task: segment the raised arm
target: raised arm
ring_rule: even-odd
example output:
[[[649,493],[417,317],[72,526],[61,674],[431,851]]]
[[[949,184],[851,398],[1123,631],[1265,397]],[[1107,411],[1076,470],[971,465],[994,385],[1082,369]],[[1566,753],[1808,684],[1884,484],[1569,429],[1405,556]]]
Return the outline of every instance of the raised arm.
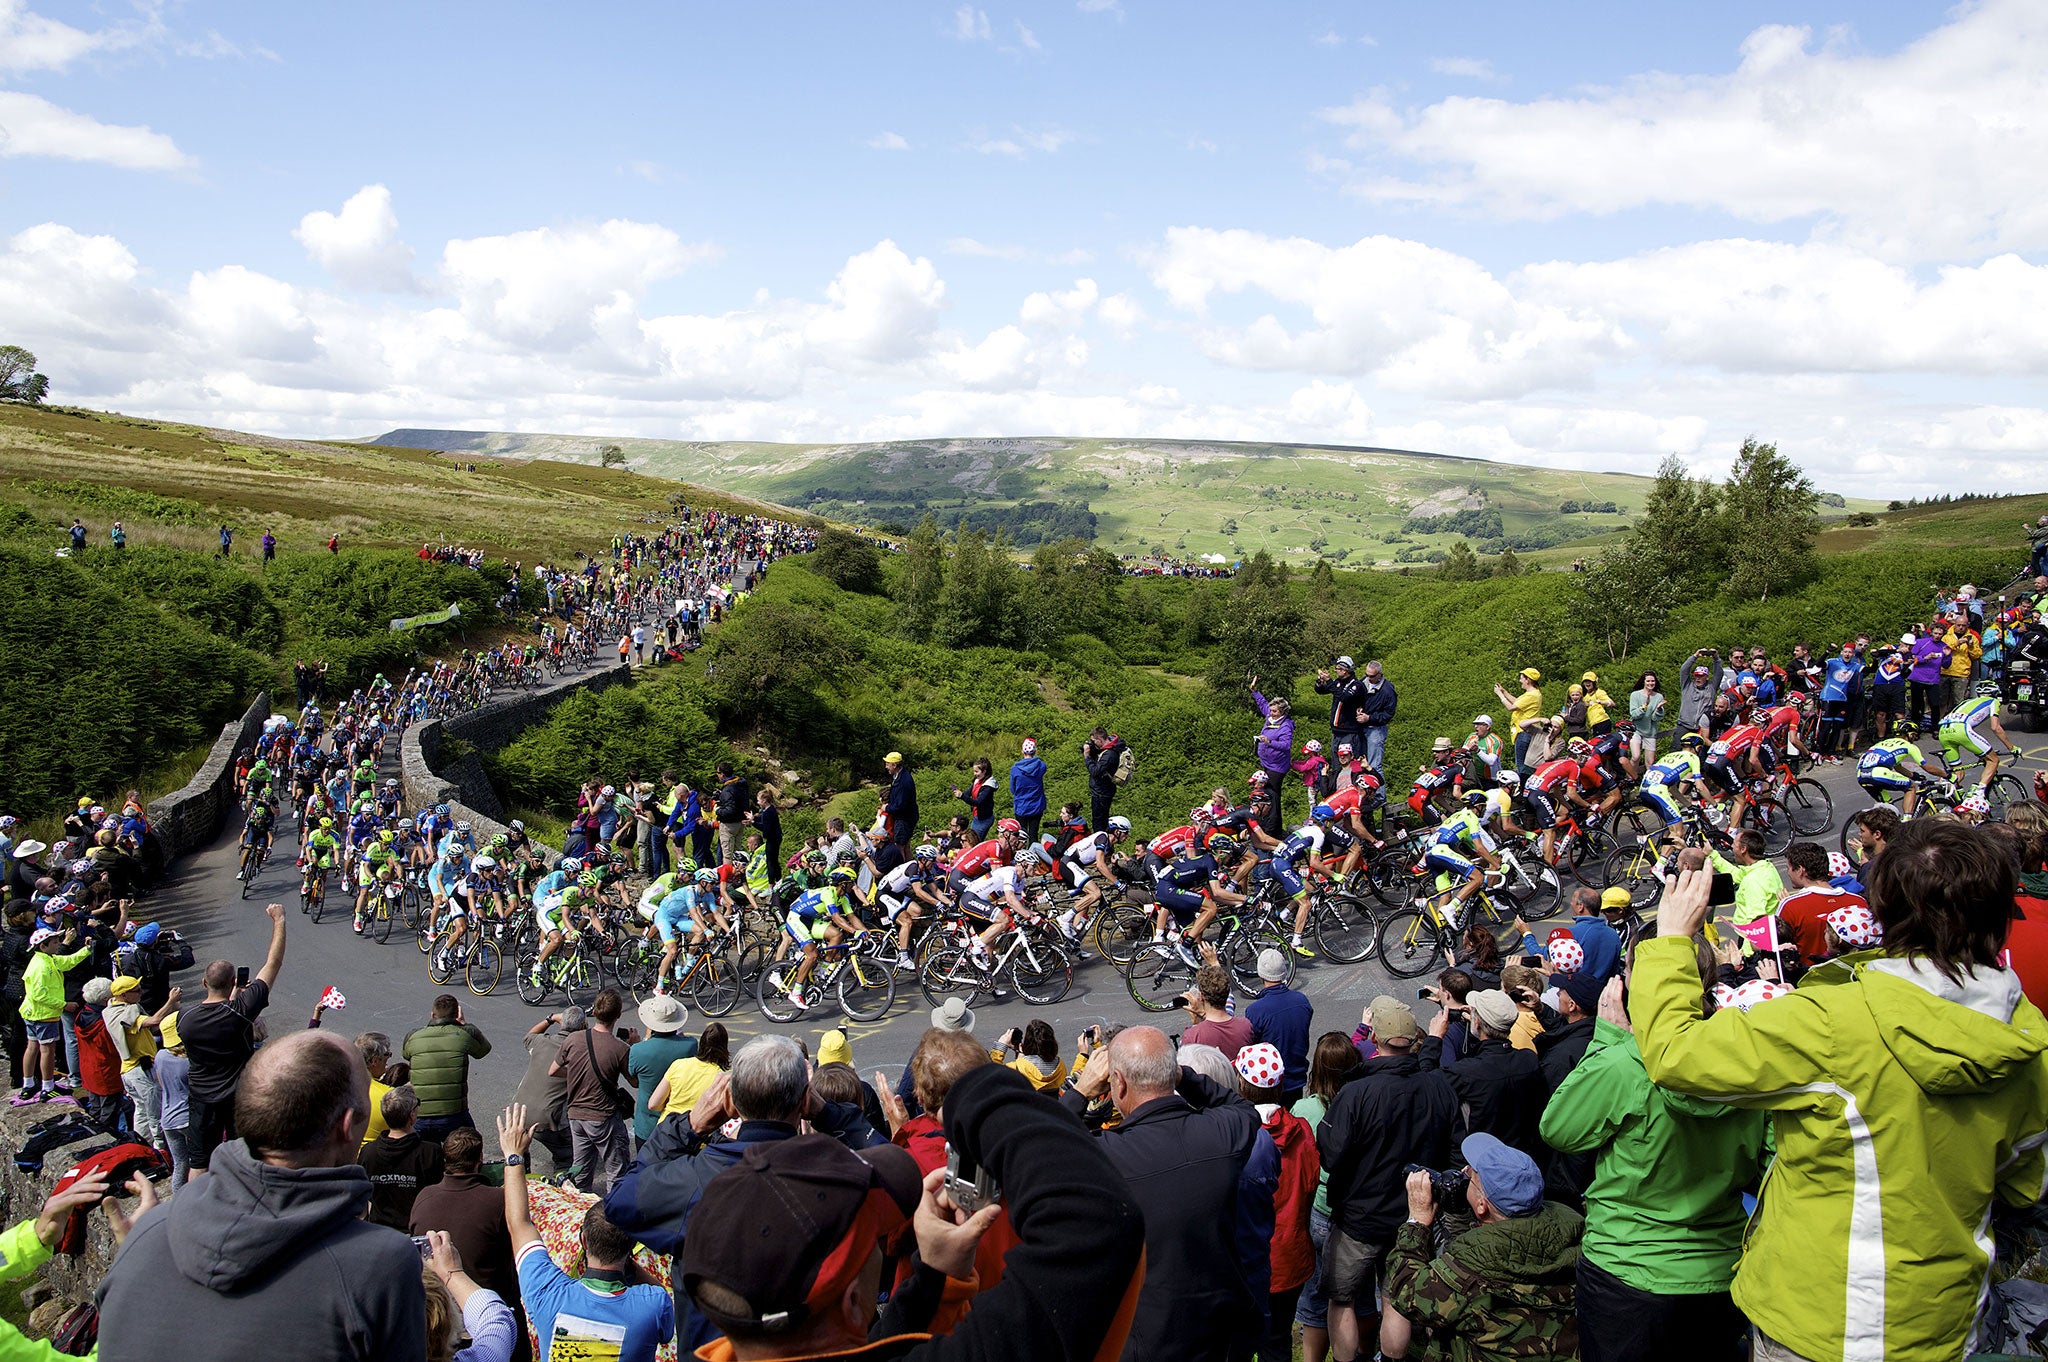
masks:
[[[540,1241],[530,1213],[523,1160],[530,1146],[534,1128],[526,1121],[526,1108],[521,1104],[513,1103],[498,1117],[497,1126],[501,1149],[507,1156],[517,1154],[523,1162],[515,1166],[508,1160],[504,1178],[505,1216],[515,1261],[528,1244]]]
[[[286,944],[286,926],[283,906],[277,902],[266,905],[266,912],[272,920],[271,938],[265,962],[256,976],[264,982],[267,988],[274,988],[282,967]]]

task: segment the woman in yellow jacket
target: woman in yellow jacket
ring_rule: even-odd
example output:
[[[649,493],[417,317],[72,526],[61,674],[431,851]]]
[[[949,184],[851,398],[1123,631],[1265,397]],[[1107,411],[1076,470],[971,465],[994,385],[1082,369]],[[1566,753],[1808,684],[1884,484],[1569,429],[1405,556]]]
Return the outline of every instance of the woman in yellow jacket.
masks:
[[[1951,623],[1942,639],[1949,649],[1949,656],[1941,671],[1944,713],[1971,697],[1970,679],[1977,664],[1983,655],[1981,636],[1970,627],[1966,617]]]
[[[1588,733],[1595,736],[1602,735],[1612,731],[1613,725],[1609,712],[1614,703],[1602,686],[1596,672],[1588,670],[1582,678],[1582,683]]]
[[[1640,944],[1630,982],[1629,1015],[1649,1079],[1671,1091],[1771,1112],[1776,1151],[1735,1272],[1733,1299],[1759,1331],[1758,1361],[1951,1362],[1969,1351],[1991,1268],[1988,1222],[1995,1202],[2027,1207],[2042,1198],[2048,1173],[2048,1020],[2024,995],[2018,977],[1999,963],[2014,901],[2016,867],[1992,839],[1960,824],[1923,820],[1902,826],[1867,874],[1866,895],[1884,933],[1884,946],[1838,958],[1812,971],[1787,996],[1703,1019],[1694,937],[1707,911],[1711,874],[1685,872],[1658,906],[1657,938]]]
[[[1059,1058],[1057,1038],[1049,1024],[1041,1020],[1033,1020],[1020,1031],[1014,1028],[1004,1033],[998,1040],[996,1049],[990,1051],[991,1059],[1014,1069],[1027,1079],[1037,1091],[1057,1096],[1067,1076],[1067,1065]]]

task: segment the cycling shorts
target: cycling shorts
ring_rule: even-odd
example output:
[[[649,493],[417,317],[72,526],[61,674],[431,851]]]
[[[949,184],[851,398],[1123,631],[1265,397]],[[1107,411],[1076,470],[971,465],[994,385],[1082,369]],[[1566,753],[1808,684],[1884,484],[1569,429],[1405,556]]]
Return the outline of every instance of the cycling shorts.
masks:
[[[1988,756],[1993,750],[1991,743],[1979,730],[1977,724],[1955,723],[1943,723],[1938,730],[1938,737],[1946,756],[1952,764],[1963,750],[1967,750],[1981,757]]]
[[[1170,888],[1162,884],[1155,887],[1154,892],[1157,902],[1171,911],[1177,924],[1183,927],[1191,924],[1204,905],[1205,895],[1199,892],[1189,892]]]
[[[919,902],[910,894],[897,895],[892,893],[882,892],[877,895],[876,902],[882,910],[884,921],[893,922],[903,911]]]
[[[828,918],[822,917],[807,920],[800,914],[792,912],[785,916],[784,930],[792,940],[799,944],[825,941],[830,925]]]
[[[460,896],[452,896],[447,899],[444,910],[450,920],[466,918],[470,910],[465,901]]]
[[[1546,829],[1556,826],[1558,819],[1556,805],[1551,795],[1547,792],[1531,788],[1524,791],[1524,796],[1532,816],[1533,826],[1538,829]]]
[[[241,845],[245,847],[261,845],[267,845],[272,839],[271,829],[256,830],[245,826],[242,834]]]
[[[1466,878],[1477,871],[1479,865],[1452,845],[1437,845],[1430,848],[1424,858],[1424,865],[1427,870],[1445,873],[1457,878]]]
[[[661,940],[664,944],[678,940],[680,935],[694,931],[694,920],[687,911],[659,911],[654,914],[653,921]]]
[[[542,934],[563,931],[562,908],[562,898],[558,895],[551,895],[537,904],[535,910],[537,923]]]
[[[1885,796],[1890,793],[1902,792],[1913,788],[1916,782],[1909,774],[1893,768],[1878,767],[1865,771],[1858,771],[1858,784],[1880,802],[1885,802]]]
[[[1083,889],[1091,882],[1092,876],[1089,868],[1071,860],[1062,860],[1059,865],[1060,877],[1064,882],[1077,891]]]
[[[1660,782],[1639,786],[1637,793],[1637,802],[1652,809],[1669,825],[1680,821],[1681,813],[1672,795],[1672,787]]]
[[[1702,774],[1711,785],[1725,794],[1732,795],[1739,793],[1743,787],[1742,778],[1729,758],[1725,756],[1709,756],[1703,764]]]
[[[1280,886],[1283,898],[1291,898],[1301,893],[1304,887],[1301,875],[1294,867],[1278,859],[1269,864],[1270,877]]]

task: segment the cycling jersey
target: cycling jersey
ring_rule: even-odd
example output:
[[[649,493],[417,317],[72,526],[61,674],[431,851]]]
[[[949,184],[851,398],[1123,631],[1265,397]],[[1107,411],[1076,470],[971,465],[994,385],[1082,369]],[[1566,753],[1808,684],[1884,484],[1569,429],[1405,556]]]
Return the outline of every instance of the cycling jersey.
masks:
[[[1457,848],[1481,844],[1487,840],[1481,818],[1474,810],[1462,810],[1443,821],[1432,835],[1432,846]]]
[[[1718,759],[1733,760],[1764,744],[1766,733],[1762,727],[1752,724],[1743,724],[1730,729],[1724,737],[1712,744],[1708,753],[1709,762]]]
[[[1688,779],[1697,779],[1701,772],[1701,762],[1697,755],[1687,750],[1682,750],[1661,759],[1646,770],[1642,778],[1642,786],[1661,785],[1677,785]]]
[[[1154,888],[1156,900],[1171,911],[1180,925],[1187,926],[1204,904],[1203,890],[1221,876],[1222,869],[1213,856],[1204,851],[1191,855],[1183,855],[1170,862],[1160,870]]]
[[[245,824],[242,841],[244,845],[253,845],[259,841],[267,841],[270,837],[273,825],[273,819],[267,807],[259,804],[250,814]]]
[[[1865,772],[1883,769],[1897,769],[1903,761],[1921,765],[1925,758],[1918,746],[1905,738],[1891,737],[1875,742],[1859,759],[1858,768],[1859,780]]]
[[[653,880],[638,901],[638,911],[641,917],[651,919],[662,900],[685,885],[684,877],[677,872],[668,872]]]
[[[969,879],[985,873],[991,866],[1009,864],[1010,857],[999,837],[983,841],[961,853],[952,863],[951,871],[963,879]]]
[[[877,887],[879,901],[888,917],[893,920],[914,897],[915,888],[936,878],[936,869],[928,871],[917,859],[909,859],[893,868],[882,877]]]
[[[1580,763],[1567,757],[1548,761],[1536,768],[1525,784],[1528,790],[1549,796],[1562,793],[1564,788],[1576,788],[1583,784],[1585,773]]]
[[[676,941],[683,933],[693,930],[697,896],[693,888],[679,888],[665,896],[656,907],[653,919],[659,937],[665,943]]]
[[[784,928],[791,938],[799,943],[825,940],[831,914],[846,912],[842,894],[829,884],[806,892],[792,904],[785,917]]]
[[[1159,835],[1146,845],[1147,852],[1164,860],[1169,860],[1196,841],[1193,825],[1182,825]]]
[[[1845,659],[1838,655],[1828,660],[1824,666],[1824,679],[1820,694],[1824,702],[1846,702],[1852,689],[1860,679],[1864,664],[1853,657]]]
[[[963,901],[963,907],[985,916],[989,915],[986,909],[1002,895],[1019,893],[1021,876],[1015,866],[996,866],[989,873],[962,886],[963,891],[973,902]]]
[[[1355,784],[1351,787],[1334,792],[1326,802],[1339,813],[1368,812],[1382,807],[1385,802],[1385,792],[1380,780],[1367,770],[1354,777]]]
[[[561,870],[557,869],[544,876],[536,884],[532,892],[532,900],[537,908],[545,900],[559,895],[573,883],[571,877]]]
[[[1967,699],[1950,711],[1941,721],[1943,728],[1951,725],[1974,726],[1999,713],[2000,701],[1994,697],[1983,696]]]
[[[307,838],[304,845],[304,854],[309,861],[314,861],[323,869],[331,867],[333,857],[341,852],[341,841],[328,831],[316,831]]]
[[[2000,701],[1993,697],[1972,697],[1959,705],[1943,718],[1937,732],[1945,757],[1952,765],[1960,759],[1963,751],[1968,750],[1982,758],[1994,750],[1990,741],[1979,730],[1981,725],[1996,716],[2000,707]]]

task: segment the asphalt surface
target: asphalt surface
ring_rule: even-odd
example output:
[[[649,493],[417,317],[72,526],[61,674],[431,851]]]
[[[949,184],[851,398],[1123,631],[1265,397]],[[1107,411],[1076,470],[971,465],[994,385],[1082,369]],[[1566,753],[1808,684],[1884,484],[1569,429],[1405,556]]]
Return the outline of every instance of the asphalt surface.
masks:
[[[489,1139],[493,1114],[507,1102],[525,1069],[521,1037],[545,1012],[519,1001],[508,973],[493,996],[479,998],[456,980],[448,987],[434,985],[413,936],[396,927],[388,945],[354,935],[349,913],[330,908],[318,925],[297,911],[297,877],[290,854],[276,855],[245,902],[236,881],[238,820],[204,850],[183,860],[139,911],[139,919],[174,926],[192,940],[199,964],[218,957],[260,968],[268,941],[267,901],[286,905],[287,950],[268,1016],[273,1035],[306,1022],[324,989],[337,985],[348,1000],[344,1012],[324,1016],[322,1026],[351,1035],[373,1029],[390,1035],[396,1049],[407,1032],[425,1023],[433,997],[451,991],[496,1048],[471,1066],[471,1109]],[[1176,1034],[1185,1023],[1184,1013],[1148,1014],[1134,1006],[1115,968],[1098,958],[1077,968],[1072,992],[1059,1004],[1041,1008],[1014,999],[977,1005],[975,1034],[988,1039],[1040,1017],[1053,1023],[1064,1057],[1071,1058],[1073,1039],[1091,1024],[1149,1022]],[[1424,980],[1394,980],[1374,960],[1347,966],[1300,960],[1296,983],[1317,1006],[1317,1029],[1351,1030],[1371,997],[1383,993],[1411,999]],[[858,1067],[893,1083],[928,1023],[928,1007],[910,975],[900,975],[896,1002],[888,1016],[872,1024],[846,1024]],[[820,1034],[843,1020],[831,1001],[815,1005],[803,1021],[783,1026],[768,1022],[748,997],[723,1019],[736,1047],[754,1035],[775,1031],[803,1038],[815,1053]],[[1833,850],[1843,818],[1870,803],[1855,784],[1852,763],[1817,771],[1835,801],[1835,822],[1819,840]],[[2043,767],[2038,748],[2017,766],[2028,774]],[[295,824],[280,836],[281,854],[296,844]],[[197,992],[197,970],[179,976],[189,995]],[[707,1021],[693,1010],[685,1029],[693,1033]],[[385,761],[388,774],[396,774],[396,745]]]

